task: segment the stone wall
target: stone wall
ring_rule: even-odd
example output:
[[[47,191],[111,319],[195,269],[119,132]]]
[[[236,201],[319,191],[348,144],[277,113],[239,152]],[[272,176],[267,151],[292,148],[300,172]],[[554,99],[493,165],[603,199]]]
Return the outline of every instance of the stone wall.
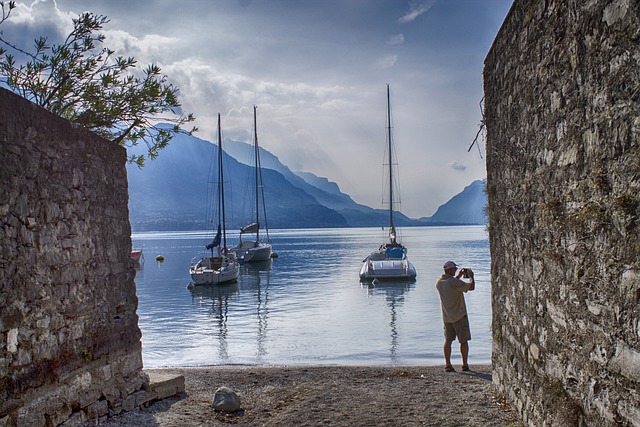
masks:
[[[485,61],[484,80],[487,141],[487,159],[493,314],[493,379],[531,426],[640,426],[640,3],[636,0],[515,0],[509,13]]]
[[[66,121],[5,90],[0,88],[0,316],[0,426],[26,426],[75,425],[99,421],[108,415],[139,405],[150,397],[142,388],[149,382],[142,370],[140,331],[137,322],[134,271],[129,256],[131,245],[127,203],[126,153],[124,149]]]

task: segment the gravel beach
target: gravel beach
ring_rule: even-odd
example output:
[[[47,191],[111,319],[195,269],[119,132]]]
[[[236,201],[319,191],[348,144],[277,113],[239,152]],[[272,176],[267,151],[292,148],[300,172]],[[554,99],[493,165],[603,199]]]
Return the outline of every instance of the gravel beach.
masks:
[[[521,426],[520,418],[495,390],[491,382],[491,367],[487,365],[471,365],[471,371],[462,372],[459,365],[456,372],[448,373],[438,366],[410,367],[206,367],[148,369],[144,371],[185,376],[185,393],[157,401],[147,407],[112,417],[102,425],[114,427],[129,426],[224,426],[229,425],[252,426],[411,426]],[[216,389],[223,386],[229,387],[239,395],[243,409],[234,413],[220,413],[213,410],[212,403]]]

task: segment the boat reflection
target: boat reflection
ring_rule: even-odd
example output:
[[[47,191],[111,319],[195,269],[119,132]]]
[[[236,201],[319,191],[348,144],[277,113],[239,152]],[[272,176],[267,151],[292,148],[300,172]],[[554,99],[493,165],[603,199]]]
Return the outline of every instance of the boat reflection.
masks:
[[[228,330],[227,321],[228,323],[229,304],[233,297],[239,293],[240,287],[238,282],[219,285],[201,285],[188,287],[192,295],[192,303],[199,304],[203,306],[211,304],[210,316],[215,320],[215,324],[218,328],[217,335],[219,343],[218,350],[219,357],[222,359],[228,359],[228,346],[227,342]]]
[[[214,321],[216,328],[214,332],[218,342],[218,352],[219,358],[225,360],[229,359],[228,344],[229,334],[234,332],[229,330],[229,323],[233,325],[234,321],[241,320],[251,311],[255,312],[257,330],[256,334],[257,358],[259,359],[268,353],[266,344],[268,332],[268,323],[269,311],[268,307],[272,260],[261,262],[247,263],[240,266],[238,280],[232,283],[220,285],[191,285],[187,286],[192,296],[192,303],[208,308],[208,314]],[[230,313],[233,318],[231,323],[229,317]]]
[[[395,364],[399,359],[397,352],[399,336],[397,326],[398,311],[405,301],[405,294],[415,287],[415,281],[411,280],[387,281],[382,281],[374,280],[373,282],[365,283],[361,282],[361,286],[366,289],[369,297],[384,297],[389,308],[390,312],[390,319],[389,323],[390,331],[390,356],[391,362]]]
[[[271,276],[272,260],[269,260],[243,264],[240,270],[240,276],[241,288],[246,294],[250,295],[256,310],[257,330],[256,342],[258,359],[268,354],[266,343],[267,339],[269,311],[268,307],[269,295],[269,288]]]

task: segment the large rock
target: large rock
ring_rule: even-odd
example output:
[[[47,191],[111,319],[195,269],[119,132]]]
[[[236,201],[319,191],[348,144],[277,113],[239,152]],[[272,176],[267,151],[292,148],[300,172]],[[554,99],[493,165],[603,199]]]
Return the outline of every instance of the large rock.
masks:
[[[234,391],[227,387],[221,387],[216,390],[213,401],[214,410],[224,412],[235,412],[241,409],[240,398]]]

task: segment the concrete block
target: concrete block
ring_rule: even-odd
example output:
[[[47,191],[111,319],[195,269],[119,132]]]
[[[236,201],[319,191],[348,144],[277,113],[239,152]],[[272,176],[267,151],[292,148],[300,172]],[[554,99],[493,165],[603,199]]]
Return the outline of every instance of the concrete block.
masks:
[[[160,400],[185,392],[185,378],[181,375],[175,375],[157,372],[144,372],[148,375],[150,380],[149,389],[157,394],[157,399]]]

